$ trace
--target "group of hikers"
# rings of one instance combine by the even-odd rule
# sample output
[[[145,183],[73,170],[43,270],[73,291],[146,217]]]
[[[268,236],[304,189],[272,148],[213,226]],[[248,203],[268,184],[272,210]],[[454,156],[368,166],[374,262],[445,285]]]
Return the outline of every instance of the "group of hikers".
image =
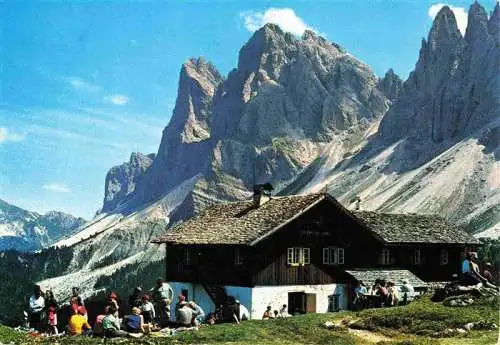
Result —
[[[414,288],[407,279],[402,280],[402,285],[396,285],[392,280],[376,279],[374,283],[371,287],[367,288],[363,282],[359,280],[354,292],[353,305],[353,309],[357,310],[365,308],[376,307],[390,307],[400,305],[404,305],[412,301],[416,297]],[[489,288],[498,289],[495,278],[492,272],[492,265],[488,262],[482,264],[482,271],[480,270],[478,260],[478,254],[475,252],[468,252],[462,262],[460,278],[456,275],[458,284],[466,287],[479,288],[483,286]]]
[[[70,314],[68,320],[68,325],[64,333],[70,335],[89,335],[111,337],[137,336],[141,333],[146,333],[166,328],[178,330],[198,326],[205,321],[205,313],[202,308],[193,301],[187,301],[183,295],[178,295],[175,307],[175,318],[171,318],[171,307],[174,297],[174,293],[170,285],[159,278],[153,288],[146,293],[141,287],[136,287],[129,297],[128,304],[129,313],[125,315],[120,310],[120,302],[117,294],[113,291],[109,294],[104,304],[103,312],[96,317],[92,327],[90,323],[84,300],[80,296],[80,291],[78,287],[73,287],[71,297],[69,301],[70,307]],[[29,300],[28,327],[42,333],[49,335],[57,335],[61,332],[58,328],[57,312],[59,307],[51,290],[43,292],[40,286],[35,285],[34,292]],[[208,315],[207,323],[215,323],[218,315]]]
[[[495,278],[492,273],[492,266],[490,262],[487,262],[482,265],[482,273],[480,269],[479,270],[478,256],[477,252],[468,252],[465,258],[462,262],[461,269],[461,284],[465,286],[485,286],[485,287],[497,289],[496,282]]]
[[[392,281],[387,281],[383,279],[376,279],[374,283],[371,287],[367,288],[363,282],[359,281],[354,291],[353,308],[357,310],[372,307],[378,308],[385,307],[389,307],[407,304],[413,300],[415,296],[415,292],[414,288],[407,279],[402,279],[402,284],[398,286]]]
[[[263,314],[262,319],[265,320],[290,317],[293,316],[289,314],[287,309],[287,305],[285,303],[278,312],[278,310],[276,310],[272,311],[272,306],[268,306]]]

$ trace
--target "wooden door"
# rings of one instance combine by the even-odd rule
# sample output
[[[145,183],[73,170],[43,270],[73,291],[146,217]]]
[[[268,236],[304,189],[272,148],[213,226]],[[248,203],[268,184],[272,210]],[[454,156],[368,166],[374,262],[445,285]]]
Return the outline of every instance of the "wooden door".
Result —
[[[306,294],[305,295],[305,312],[308,313],[315,313],[316,311],[316,294],[310,293]]]

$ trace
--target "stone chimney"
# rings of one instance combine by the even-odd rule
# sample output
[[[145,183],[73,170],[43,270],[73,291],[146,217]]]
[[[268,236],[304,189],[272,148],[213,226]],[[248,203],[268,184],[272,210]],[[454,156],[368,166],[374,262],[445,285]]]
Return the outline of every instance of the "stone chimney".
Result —
[[[254,194],[253,195],[253,204],[255,208],[257,208],[261,206],[265,203],[270,200],[271,195],[271,191],[274,189],[270,183],[265,183],[267,184],[259,184],[254,186],[253,189]]]
[[[361,210],[361,197],[359,196],[357,196],[355,200],[356,201],[355,210],[357,211]]]

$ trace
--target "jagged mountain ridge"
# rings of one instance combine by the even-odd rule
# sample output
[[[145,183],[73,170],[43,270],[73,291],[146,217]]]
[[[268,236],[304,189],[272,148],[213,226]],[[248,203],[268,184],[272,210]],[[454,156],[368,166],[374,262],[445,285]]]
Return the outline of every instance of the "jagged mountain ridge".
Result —
[[[21,251],[32,251],[41,249],[50,245],[62,237],[71,235],[74,231],[84,223],[84,219],[75,217],[61,212],[51,211],[43,215],[19,208],[0,199],[0,250],[15,249]]]
[[[208,189],[214,188],[219,200],[232,200],[244,198],[253,184],[268,180],[277,185],[284,185],[317,157],[322,147],[331,140],[345,141],[356,140],[369,126],[386,112],[390,102],[377,87],[378,80],[369,67],[354,58],[338,46],[308,31],[299,39],[283,31],[276,25],[268,24],[256,32],[240,51],[238,65],[224,80],[211,64],[201,59],[191,59],[183,65],[180,73],[178,97],[171,121],[165,129],[159,149],[151,167],[138,184],[129,203],[129,208],[134,209],[159,198],[172,188],[186,179],[199,175]]]
[[[339,47],[309,32],[299,39],[287,34],[275,25],[266,25],[253,36],[240,52],[238,67],[224,80],[211,64],[202,59],[191,59],[182,65],[179,80],[179,92],[171,121],[165,129],[158,152],[150,166],[144,169],[130,169],[131,161],[111,170],[106,179],[105,210],[73,236],[58,242],[53,247],[71,247],[73,256],[67,270],[60,276],[44,281],[42,285],[53,288],[62,299],[70,289],[65,282],[79,282],[89,288],[83,294],[89,294],[99,290],[99,277],[132,265],[155,262],[164,256],[162,249],[149,242],[166,230],[165,226],[182,220],[214,202],[246,198],[250,195],[249,189],[255,182],[270,179],[277,185],[284,185],[315,159],[324,146],[331,140],[350,147],[383,116],[390,102],[377,87],[378,80],[371,70]],[[112,179],[118,188],[109,188]],[[120,196],[115,190],[127,191]],[[119,174],[126,175],[124,179],[117,178]]]
[[[402,86],[400,94],[381,122],[379,132],[357,152],[346,152],[347,159],[333,162],[328,155],[323,156],[326,162],[316,168],[316,175],[308,172],[288,188],[298,192],[310,192],[328,185],[330,191],[346,205],[352,207],[351,201],[360,195],[363,208],[385,212],[408,212],[440,214],[474,232],[481,232],[478,236],[500,237],[500,100],[500,70],[498,64],[500,60],[500,49],[491,29],[500,25],[498,2],[489,20],[484,9],[478,3],[474,3],[469,10],[469,24],[464,38],[459,32],[452,12],[446,5],[437,15],[427,40],[423,42],[416,68]]]
[[[186,218],[212,203],[250,197],[249,186],[256,182],[271,181],[284,193],[311,192],[329,184],[330,192],[349,208],[353,196],[362,195],[362,207],[390,212],[409,212],[439,213],[455,220],[479,221],[476,230],[494,230],[497,223],[498,189],[498,117],[493,113],[473,124],[459,120],[461,132],[450,131],[445,124],[440,131],[428,131],[423,118],[420,127],[404,119],[407,114],[403,105],[410,102],[414,90],[418,103],[427,104],[426,97],[436,99],[446,89],[446,73],[457,71],[446,64],[441,72],[435,65],[427,66],[419,62],[412,76],[400,87],[396,78],[386,84],[374,76],[367,66],[357,61],[339,47],[309,32],[299,40],[269,24],[256,33],[240,52],[238,67],[224,80],[220,80],[206,61],[190,60],[196,73],[181,75],[180,82],[189,84],[189,93],[179,92],[178,103],[189,106],[178,107],[164,133],[158,154],[127,199],[125,208],[105,214],[68,241],[57,244],[71,246],[75,252],[74,261],[65,275],[43,282],[48,285],[56,286],[68,278],[85,283],[90,294],[100,274],[106,274],[126,264],[139,265],[148,257],[161,258],[161,249],[148,243],[151,238],[137,234],[132,225],[157,219],[148,210],[153,210],[169,225]],[[421,56],[438,56],[432,42],[440,42],[448,46],[458,45],[460,49],[446,63],[455,63],[471,47],[455,36],[456,23],[446,6],[437,17],[434,24]],[[192,140],[186,140],[191,122],[185,119],[193,119],[197,127],[210,130]],[[424,80],[420,73],[432,75],[437,81],[427,85],[415,84],[415,80]],[[102,257],[110,257],[94,267],[85,267],[84,257],[98,263]],[[485,98],[495,112],[495,100],[489,93]],[[391,117],[383,116],[392,98]],[[191,93],[197,94],[202,102],[193,103]],[[120,219],[131,221],[129,227],[120,226]],[[487,25],[498,16],[498,4]],[[426,118],[435,121],[436,113],[431,111]],[[458,116],[453,113],[442,121],[451,121]],[[170,133],[167,129],[175,127],[183,131]],[[100,249],[100,243],[107,243],[105,253]],[[456,43],[443,42],[442,35]],[[498,77],[498,70],[492,70],[492,78]],[[444,195],[435,202],[432,196]],[[449,185],[450,175],[457,179]],[[127,242],[135,244],[131,251]],[[378,131],[379,122],[385,130]],[[403,138],[399,133],[411,134]],[[482,104],[473,111],[487,106]],[[467,178],[474,174],[478,179]],[[126,242],[118,244],[125,236]],[[148,230],[153,237],[156,232]],[[435,133],[442,133],[442,139]]]

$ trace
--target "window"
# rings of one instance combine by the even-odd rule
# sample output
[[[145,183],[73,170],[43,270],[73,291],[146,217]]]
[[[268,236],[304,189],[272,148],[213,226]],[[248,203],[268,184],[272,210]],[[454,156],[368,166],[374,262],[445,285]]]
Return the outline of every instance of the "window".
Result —
[[[234,264],[237,265],[242,265],[243,263],[243,256],[240,251],[240,248],[235,248],[234,251]]]
[[[440,253],[440,264],[443,265],[447,265],[449,261],[448,252],[447,250],[443,249]]]
[[[390,264],[391,258],[390,254],[390,250],[388,249],[383,249],[381,253],[381,264],[386,265]]]
[[[412,261],[414,265],[420,265],[421,263],[421,253],[420,249],[415,249],[414,251],[413,249],[413,254]]]
[[[323,264],[332,265],[340,265],[344,264],[344,248],[333,247],[329,247],[327,248],[323,248]]]
[[[287,253],[287,261],[288,265],[296,266],[301,265],[310,264],[310,248],[295,247],[293,248],[288,248]]]
[[[185,248],[184,251],[184,255],[183,259],[184,265],[188,266],[192,264],[191,255],[191,254],[188,248]]]

